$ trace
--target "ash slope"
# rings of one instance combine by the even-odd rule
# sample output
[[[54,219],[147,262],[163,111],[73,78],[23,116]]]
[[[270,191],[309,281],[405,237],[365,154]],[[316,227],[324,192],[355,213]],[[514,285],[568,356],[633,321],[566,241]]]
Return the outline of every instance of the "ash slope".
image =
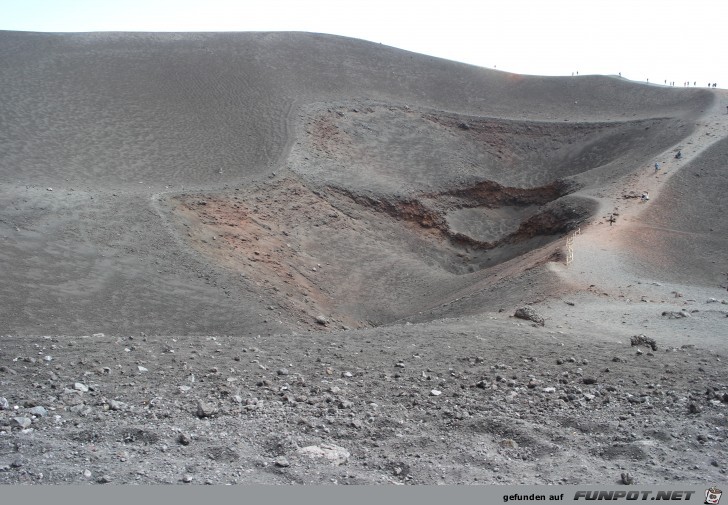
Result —
[[[280,332],[308,326],[318,312],[358,325],[385,323],[441,306],[472,286],[508,303],[524,300],[523,289],[505,293],[490,286],[493,269],[518,261],[508,277],[547,258],[524,259],[523,254],[548,244],[596,211],[594,194],[691,134],[697,117],[713,103],[711,92],[645,86],[607,77],[538,78],[491,71],[341,37],[296,33],[211,34],[48,34],[3,32],[0,56],[3,95],[0,170],[4,275],[0,295],[6,332],[81,334],[91,331],[195,334]],[[279,294],[281,262],[268,270],[245,266],[250,250],[238,261],[221,261],[221,253],[189,240],[196,235],[208,242],[215,238],[214,221],[185,234],[169,201],[181,195],[232,199],[236,189],[248,204],[271,194],[269,183],[281,182],[299,184],[365,227],[363,241],[354,227],[335,235],[326,227],[304,225],[300,246],[305,257],[284,275],[309,276],[314,265],[325,265],[310,294],[296,284],[285,298],[295,298],[290,307]],[[555,185],[561,188],[551,199],[522,197]],[[291,216],[279,212],[263,227],[281,228]],[[511,194],[511,201],[493,202],[493,194]],[[359,280],[354,290],[348,276]]]
[[[608,77],[538,78],[489,71],[340,37],[304,34],[42,34],[0,32],[0,223],[2,278],[0,343],[0,393],[14,409],[0,409],[0,483],[169,483],[618,484],[628,472],[637,485],[680,482],[713,485],[725,478],[727,380],[725,370],[725,220],[722,216],[728,129],[725,93],[640,85]],[[511,318],[514,309],[527,302],[546,319],[543,326]],[[575,226],[574,261],[565,267],[563,236]],[[629,344],[638,333],[657,340],[657,350]],[[325,329],[312,321],[320,311],[334,320]],[[335,327],[413,321],[348,331]],[[631,197],[647,189],[653,197],[648,205]],[[309,455],[333,453],[339,461]]]

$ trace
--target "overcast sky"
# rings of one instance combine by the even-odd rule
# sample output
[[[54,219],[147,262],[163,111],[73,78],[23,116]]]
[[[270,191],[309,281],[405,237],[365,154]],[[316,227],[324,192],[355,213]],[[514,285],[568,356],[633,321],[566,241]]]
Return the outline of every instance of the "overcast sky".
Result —
[[[302,31],[336,34],[363,39],[426,54],[516,73],[550,75],[619,74],[632,80],[662,84],[673,81],[680,87],[687,81],[702,86],[715,82],[721,87],[728,87],[728,66],[725,61],[728,44],[728,16],[723,15],[726,0],[485,0],[477,1],[317,0],[0,0],[0,29],[34,31]]]

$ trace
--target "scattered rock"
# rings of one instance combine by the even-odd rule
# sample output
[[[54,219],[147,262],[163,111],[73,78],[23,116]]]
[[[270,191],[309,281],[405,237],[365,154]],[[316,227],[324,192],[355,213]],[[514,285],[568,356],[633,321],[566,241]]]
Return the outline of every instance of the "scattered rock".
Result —
[[[347,463],[350,456],[350,453],[345,449],[339,446],[332,444],[323,444],[316,446],[317,445],[304,447],[298,450],[298,453],[313,458],[323,458],[329,460],[334,465],[341,465]]]
[[[324,316],[323,315],[319,315],[315,318],[315,322],[320,325],[325,326],[329,324],[329,320]]]
[[[636,335],[631,337],[631,346],[645,345],[650,347],[654,352],[658,348],[655,340],[644,335],[640,334],[641,335]]]
[[[284,457],[280,456],[276,458],[274,462],[275,466],[283,468],[289,467],[290,466],[290,462]]]
[[[634,483],[634,478],[628,473],[622,473],[621,476],[621,482],[626,485],[630,485]]]
[[[97,482],[103,484],[110,483],[111,481],[111,477],[107,475],[103,475],[97,479]]]
[[[434,389],[430,391],[430,395],[433,396],[440,396],[442,393],[442,391]]]
[[[227,463],[231,463],[237,461],[241,456],[235,451],[227,447],[213,447],[208,454],[209,458],[215,461]]]
[[[696,414],[700,413],[702,409],[696,404],[694,403],[690,403],[688,407],[688,410],[689,414]]]
[[[142,366],[139,366],[137,367],[139,372],[142,373],[148,372],[148,370],[147,368]]]
[[[6,410],[10,409],[10,406],[9,402],[6,398],[2,397],[0,397],[0,410]]]
[[[187,434],[183,433],[179,433],[177,440],[178,443],[184,446],[188,446],[191,442],[191,439]]]
[[[118,411],[123,410],[127,407],[127,404],[123,402],[115,400],[114,401],[113,399],[108,401],[109,408],[114,411]]]
[[[196,413],[197,417],[202,418],[211,417],[215,415],[218,411],[217,407],[209,403],[204,402],[199,400]]]
[[[77,382],[74,384],[74,390],[82,392],[87,392],[89,391],[89,387],[83,383]]]
[[[31,426],[32,422],[33,421],[29,418],[25,417],[14,417],[13,420],[16,426],[22,429],[25,429]]]
[[[43,417],[47,415],[47,411],[44,407],[40,406],[36,406],[28,410],[29,413],[36,416],[41,417]]]
[[[593,377],[584,377],[583,379],[583,383],[588,385],[597,383],[597,379]]]
[[[683,310],[679,311],[666,311],[662,312],[662,316],[667,318],[670,319],[677,319],[690,317],[690,315],[687,311]]]
[[[518,448],[518,444],[515,440],[511,439],[505,439],[501,441],[499,445],[504,448],[513,449],[514,449]]]
[[[545,324],[544,318],[537,313],[533,308],[529,307],[523,307],[516,310],[514,314],[515,317],[520,319],[529,320],[543,327]]]

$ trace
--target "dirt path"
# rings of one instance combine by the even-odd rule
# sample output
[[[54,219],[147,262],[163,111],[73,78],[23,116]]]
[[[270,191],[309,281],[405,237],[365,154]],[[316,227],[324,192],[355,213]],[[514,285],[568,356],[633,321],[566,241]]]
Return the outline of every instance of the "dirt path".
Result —
[[[605,339],[618,339],[636,333],[651,331],[676,344],[693,338],[702,344],[724,349],[726,344],[718,335],[724,334],[724,319],[693,321],[682,326],[676,334],[676,324],[660,319],[660,314],[666,311],[695,310],[714,311],[716,306],[704,304],[706,300],[724,298],[725,294],[717,289],[667,282],[661,278],[650,278],[641,267],[645,261],[660,262],[662,251],[652,250],[650,259],[640,258],[639,251],[631,242],[635,236],[655,236],[658,243],[661,236],[678,234],[690,239],[693,234],[688,231],[645,223],[642,214],[655,204],[666,182],[716,142],[728,137],[728,115],[725,111],[728,103],[728,93],[720,92],[713,107],[698,122],[698,127],[692,135],[654,158],[633,177],[629,177],[614,186],[610,197],[601,199],[600,221],[584,227],[573,238],[574,261],[568,266],[553,264],[551,268],[560,278],[574,289],[573,300],[579,300],[581,322],[591,328],[600,327]],[[623,198],[631,191],[649,191],[650,202]],[[548,308],[547,303],[542,310],[555,318],[562,316],[562,311]],[[605,218],[612,212],[618,213],[616,223],[612,225]],[[675,159],[674,154],[678,149],[682,149],[682,159]],[[661,170],[656,174],[653,165],[655,161],[660,163]]]

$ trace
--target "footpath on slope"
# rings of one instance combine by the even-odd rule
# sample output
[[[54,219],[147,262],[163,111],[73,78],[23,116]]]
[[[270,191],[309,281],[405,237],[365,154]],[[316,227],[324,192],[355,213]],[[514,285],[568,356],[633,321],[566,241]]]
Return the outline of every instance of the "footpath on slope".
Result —
[[[682,345],[689,341],[709,346],[726,347],[719,337],[721,322],[725,328],[725,320],[705,321],[701,325],[687,318],[679,323],[660,316],[663,312],[680,311],[689,302],[702,311],[714,310],[716,306],[725,310],[725,305],[715,304],[703,307],[706,300],[719,296],[716,290],[670,283],[662,279],[652,278],[641,272],[631,253],[623,247],[623,238],[634,226],[643,226],[641,216],[660,194],[662,187],[677,172],[688,165],[713,144],[728,137],[728,92],[717,92],[715,103],[697,122],[697,128],[692,135],[654,157],[647,165],[638,168],[632,176],[624,178],[611,188],[610,197],[602,199],[599,217],[607,217],[612,211],[619,213],[613,226],[606,220],[582,228],[579,234],[573,236],[573,259],[568,266],[553,263],[550,268],[574,290],[569,302],[578,301],[579,311],[567,311],[556,303],[546,304],[539,308],[555,321],[560,320],[562,328],[595,330],[606,338],[629,339],[630,334],[641,333],[656,336],[671,345]],[[627,193],[648,191],[651,199],[644,203],[640,198],[624,199]],[[678,148],[682,151],[681,159],[674,158]],[[656,162],[661,163],[659,172],[653,167]]]

